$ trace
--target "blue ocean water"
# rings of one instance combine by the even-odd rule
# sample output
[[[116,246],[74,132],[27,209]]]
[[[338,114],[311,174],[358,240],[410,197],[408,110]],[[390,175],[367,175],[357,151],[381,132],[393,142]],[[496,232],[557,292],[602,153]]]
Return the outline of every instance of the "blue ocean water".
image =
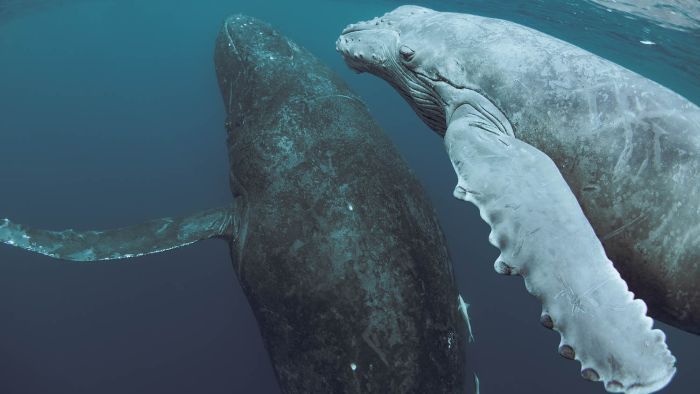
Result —
[[[483,393],[596,393],[603,388],[579,379],[579,364],[563,360],[556,352],[559,337],[539,327],[540,304],[526,293],[521,279],[496,276],[491,265],[498,253],[487,243],[488,229],[474,209],[450,197],[456,181],[439,138],[427,129],[389,85],[371,76],[352,74],[334,49],[335,38],[346,24],[379,15],[401,4],[394,1],[306,0],[298,2],[218,0],[172,2],[164,0],[0,1],[0,215],[43,228],[108,228],[224,204],[230,200],[223,124],[224,110],[216,84],[212,61],[213,42],[224,16],[242,12],[264,19],[307,48],[339,72],[362,97],[423,182],[437,210],[449,241],[459,287],[469,302],[476,341],[467,355],[477,365]],[[234,276],[225,243],[208,241],[183,249],[128,262],[70,265],[0,246],[0,393],[274,393],[279,392],[254,320]],[[552,34],[621,64],[700,104],[700,29],[674,29],[636,15],[609,9],[584,0],[435,1],[417,4],[508,19]],[[660,323],[678,360],[679,372],[665,393],[693,393],[700,385],[700,339]]]

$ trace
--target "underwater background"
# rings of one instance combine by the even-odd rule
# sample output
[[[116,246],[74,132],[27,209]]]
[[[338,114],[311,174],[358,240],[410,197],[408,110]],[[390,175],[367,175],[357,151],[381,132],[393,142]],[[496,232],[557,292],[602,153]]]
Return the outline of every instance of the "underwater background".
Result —
[[[441,140],[421,122],[398,94],[378,78],[349,71],[335,50],[335,41],[344,25],[383,14],[403,3],[395,1],[307,0],[283,1],[202,0],[198,1],[131,0],[0,1],[0,216],[42,228],[110,228],[226,204],[230,201],[224,127],[224,107],[217,87],[212,58],[215,38],[225,16],[240,12],[261,18],[308,49],[337,71],[364,100],[421,180],[436,209],[448,239],[460,291],[467,300],[476,342],[468,347],[468,357],[478,371],[482,393],[603,393],[602,386],[579,378],[579,363],[563,360],[556,351],[560,336],[539,326],[540,304],[525,291],[522,279],[499,276],[492,268],[498,251],[488,243],[488,229],[475,208],[451,197],[456,180]],[[255,322],[232,269],[226,243],[207,241],[182,249],[126,261],[80,264],[64,263],[4,246],[0,247],[0,393],[276,393],[280,392]],[[700,6],[693,0],[666,1],[665,7],[653,7],[653,1],[635,1],[508,0],[438,1],[412,2],[441,10],[461,11],[512,20],[569,41],[663,84],[698,104],[700,93]],[[695,393],[700,385],[700,338],[657,322],[667,335],[669,346],[678,359],[678,374],[663,393]]]

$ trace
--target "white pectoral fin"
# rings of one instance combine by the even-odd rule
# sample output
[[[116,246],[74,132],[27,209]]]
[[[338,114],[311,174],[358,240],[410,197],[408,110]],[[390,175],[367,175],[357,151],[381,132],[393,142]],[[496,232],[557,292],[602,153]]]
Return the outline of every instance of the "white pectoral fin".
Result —
[[[72,230],[54,231],[36,229],[12,222],[7,219],[0,219],[0,242],[26,250],[62,260],[77,261],[93,261],[123,259],[161,252],[188,245],[201,240],[218,237],[227,238],[235,237],[236,219],[234,206],[226,206],[176,218],[162,218],[123,228],[100,231],[76,231]]]
[[[501,273],[522,275],[528,291],[543,303],[542,324],[561,333],[559,351],[562,356],[580,361],[584,378],[603,382],[609,392],[648,393],[661,389],[670,381],[675,372],[675,359],[666,346],[664,332],[652,328],[653,322],[647,315],[646,303],[636,300],[609,259],[570,189],[551,159],[539,150],[511,136],[494,133],[475,126],[469,114],[456,114],[448,127],[445,139],[448,152],[458,177],[455,197],[477,204],[483,219],[493,228],[488,240],[502,251],[494,267]]]

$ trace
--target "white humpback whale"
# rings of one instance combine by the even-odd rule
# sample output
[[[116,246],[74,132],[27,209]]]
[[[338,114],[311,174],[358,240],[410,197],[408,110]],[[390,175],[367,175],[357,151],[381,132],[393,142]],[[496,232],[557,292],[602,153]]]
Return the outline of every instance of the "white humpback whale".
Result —
[[[454,197],[475,203],[492,230],[489,241],[502,251],[494,266],[499,273],[523,276],[527,289],[543,303],[542,324],[561,333],[560,355],[581,361],[583,378],[602,381],[610,392],[650,392],[664,387],[675,373],[675,359],[667,349],[663,332],[652,329],[652,320],[646,316],[647,304],[652,316],[690,332],[700,333],[700,181],[700,109],[679,95],[620,66],[563,41],[512,22],[466,14],[437,12],[423,7],[404,6],[375,19],[347,26],[336,45],[351,69],[375,74],[389,82],[407,101],[425,123],[443,137],[458,179]]]

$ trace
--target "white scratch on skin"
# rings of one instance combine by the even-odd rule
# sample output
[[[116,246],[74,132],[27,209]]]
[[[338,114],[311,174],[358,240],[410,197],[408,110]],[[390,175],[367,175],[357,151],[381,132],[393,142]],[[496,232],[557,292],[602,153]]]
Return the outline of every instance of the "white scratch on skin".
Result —
[[[641,40],[640,43],[644,45],[655,45],[656,43],[652,41],[646,40]]]
[[[554,298],[558,298],[563,295],[567,296],[572,305],[571,313],[574,314],[578,311],[584,314],[588,312],[582,307],[585,301],[595,307],[600,307],[600,304],[589,296],[610,282],[613,278],[607,277],[599,282],[600,283],[591,287],[581,295],[579,296],[564,278],[561,274],[557,274],[559,280],[564,285],[564,289],[559,292]]]
[[[480,394],[480,382],[478,377],[475,373],[474,375],[475,387],[475,394]]]
[[[370,327],[366,327],[368,328],[363,332],[362,337],[363,339],[370,347],[379,357],[384,364],[388,367],[390,366],[388,362],[384,353],[380,350],[378,346],[370,336]]]
[[[312,99],[314,100],[318,100],[326,98],[330,98],[334,97],[343,98],[354,101],[356,101],[364,105],[362,101],[355,97],[350,96],[341,94],[333,94],[335,95],[331,95],[319,96]]]
[[[601,237],[600,238],[601,241],[605,241],[614,237],[620,234],[626,229],[631,226],[639,222],[646,217],[644,213],[643,213],[638,216],[629,222],[616,229]]]
[[[581,297],[576,293],[571,285],[564,278],[561,274],[557,274],[558,279],[564,287],[555,297],[556,300],[562,296],[566,296],[571,304],[571,314],[574,314],[578,311],[585,314],[586,311],[583,307],[583,301]]]
[[[459,304],[458,309],[462,314],[464,318],[468,328],[469,333],[469,337],[468,339],[470,343],[476,342],[473,334],[472,327],[470,322],[470,318],[468,314],[468,310],[469,304],[465,303],[461,295],[458,295],[458,302]]]

